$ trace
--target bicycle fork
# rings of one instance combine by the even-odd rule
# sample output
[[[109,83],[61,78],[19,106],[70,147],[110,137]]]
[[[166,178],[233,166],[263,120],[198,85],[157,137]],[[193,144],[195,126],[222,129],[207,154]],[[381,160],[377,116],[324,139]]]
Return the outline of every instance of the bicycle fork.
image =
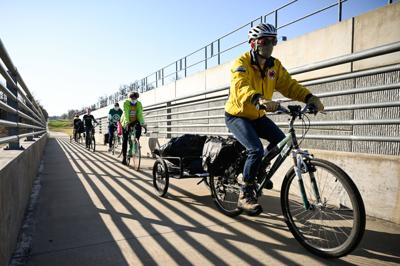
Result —
[[[310,181],[315,198],[316,198],[317,204],[321,204],[321,200],[314,172],[315,172],[315,167],[311,164],[309,162],[312,157],[307,151],[295,150],[297,151],[292,151],[292,156],[294,163],[294,170],[298,181],[300,192],[302,199],[304,208],[307,210],[313,209],[315,205],[311,205],[308,199],[304,183],[302,173],[309,173]]]

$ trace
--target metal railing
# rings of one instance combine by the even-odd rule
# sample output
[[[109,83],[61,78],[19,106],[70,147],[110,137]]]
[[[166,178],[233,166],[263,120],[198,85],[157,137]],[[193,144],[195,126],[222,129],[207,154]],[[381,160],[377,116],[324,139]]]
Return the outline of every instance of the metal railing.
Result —
[[[243,32],[257,23],[270,23],[275,25],[277,29],[282,29],[313,16],[321,13],[336,7],[338,11],[337,20],[339,23],[342,19],[343,4],[349,0],[336,0],[336,2],[319,9],[283,24],[279,24],[279,13],[285,9],[295,4],[299,0],[293,0],[283,5],[276,9],[271,11],[228,33],[197,50],[169,64],[141,79],[134,82],[121,91],[102,99],[92,107],[99,108],[104,107],[117,101],[124,99],[130,91],[137,91],[144,92],[166,85],[182,78],[186,78],[189,74],[199,71],[205,70],[213,66],[219,65],[232,59],[227,55],[229,51],[242,46],[247,45],[246,32]],[[238,39],[242,41],[235,42],[229,39]],[[226,54],[225,60],[221,57]],[[388,4],[392,4],[389,0]],[[192,69],[193,72],[189,73]]]
[[[40,135],[46,132],[46,120],[40,106],[39,106],[30,92],[21,76],[13,63],[0,38],[0,73],[6,82],[5,86],[0,80],[0,93],[3,97],[0,101],[0,129],[8,131],[0,134],[0,144],[8,143],[8,147],[5,149],[21,149],[19,141],[23,138],[27,138],[28,141],[32,141],[34,136]]]

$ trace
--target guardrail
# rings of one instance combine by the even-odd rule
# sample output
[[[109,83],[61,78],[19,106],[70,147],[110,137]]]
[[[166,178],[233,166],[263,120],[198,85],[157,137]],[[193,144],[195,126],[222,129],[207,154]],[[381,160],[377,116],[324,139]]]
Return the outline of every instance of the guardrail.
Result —
[[[306,139],[310,140],[339,141],[344,141],[352,146],[354,141],[385,143],[391,143],[387,151],[373,152],[396,155],[400,155],[400,137],[398,133],[400,129],[400,83],[396,82],[382,85],[355,87],[345,89],[341,88],[340,82],[351,81],[353,85],[355,80],[363,78],[377,77],[386,73],[395,73],[397,80],[400,79],[400,64],[393,65],[328,77],[324,77],[309,81],[299,82],[307,87],[337,84],[337,90],[328,92],[316,93],[326,105],[327,116],[320,115],[315,117],[322,120],[311,119],[311,129],[320,133],[306,135]],[[145,118],[151,137],[164,137],[168,138],[186,133],[210,135],[231,135],[224,124],[224,104],[227,98],[227,87],[194,94],[184,97],[177,98],[171,101],[166,101],[145,107]],[[394,43],[359,52],[322,61],[311,65],[294,68],[288,71],[292,74],[297,74],[377,56],[400,51],[400,42]],[[357,116],[365,115],[356,112],[382,113],[382,116],[369,119],[357,119]],[[284,117],[276,115],[269,116],[282,128],[286,128],[287,124]],[[386,96],[382,99],[364,96],[373,93],[379,93],[395,95],[395,97]],[[350,98],[353,103],[347,104],[337,104],[336,99],[346,97],[348,103]],[[290,104],[291,100],[284,98],[276,98],[285,104]],[[354,98],[364,97],[367,102],[357,103]],[[357,133],[362,131],[369,134],[363,135]],[[359,127],[366,127],[361,131]],[[329,105],[333,100],[335,104]],[[299,128],[302,124],[296,124]]]
[[[99,102],[91,106],[94,109],[101,108],[118,101],[126,97],[130,91],[138,91],[143,92],[151,90],[183,78],[198,71],[202,71],[233,59],[229,57],[229,53],[234,49],[247,45],[246,35],[248,29],[257,23],[270,23],[275,25],[277,29],[282,29],[313,16],[337,7],[337,21],[341,22],[344,5],[342,4],[349,0],[336,0],[336,2],[307,14],[303,15],[284,24],[279,24],[279,13],[285,9],[294,5],[299,0],[293,0],[265,14],[230,32],[195,51],[169,64],[141,79],[134,82],[125,88],[116,93],[105,98],[101,97]],[[286,37],[282,36],[283,40],[286,40]],[[389,0],[387,4],[393,3]],[[234,40],[241,40],[235,42]]]
[[[0,73],[6,83],[5,87],[0,80],[0,91],[3,95],[3,100],[0,100],[0,108],[1,112],[0,123],[0,127],[8,128],[6,136],[0,136],[0,144],[8,143],[8,147],[5,149],[21,149],[19,140],[26,137],[28,141],[32,141],[34,136],[40,135],[46,132],[46,120],[40,106],[39,106],[30,92],[21,76],[13,63],[0,38]]]

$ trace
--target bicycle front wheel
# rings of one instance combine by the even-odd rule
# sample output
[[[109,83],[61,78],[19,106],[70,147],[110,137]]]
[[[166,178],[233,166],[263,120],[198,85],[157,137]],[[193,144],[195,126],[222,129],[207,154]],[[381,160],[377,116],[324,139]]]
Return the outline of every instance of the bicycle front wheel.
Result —
[[[133,169],[137,171],[140,169],[141,157],[141,151],[140,142],[136,140],[134,142],[133,140],[132,155],[132,159],[131,157]]]
[[[289,170],[282,184],[281,193],[281,205],[283,214],[286,222],[290,230],[296,239],[307,249],[314,254],[323,257],[340,257],[346,255],[356,248],[362,237],[365,229],[365,211],[363,202],[360,194],[357,188],[351,179],[342,169],[330,162],[318,159],[314,159],[309,162],[310,173],[303,174],[303,179],[304,189],[302,193],[301,182],[298,182],[294,169]],[[309,207],[304,203],[305,198],[309,201]]]
[[[93,152],[95,152],[96,148],[96,142],[94,137],[93,136],[91,143],[91,147],[90,147]]]
[[[242,213],[242,209],[239,209],[237,205],[239,197],[240,190],[240,186],[236,178],[234,179],[228,177],[222,176],[217,176],[209,175],[209,181],[210,187],[213,200],[217,208],[223,213],[228,216],[233,217],[240,215]]]

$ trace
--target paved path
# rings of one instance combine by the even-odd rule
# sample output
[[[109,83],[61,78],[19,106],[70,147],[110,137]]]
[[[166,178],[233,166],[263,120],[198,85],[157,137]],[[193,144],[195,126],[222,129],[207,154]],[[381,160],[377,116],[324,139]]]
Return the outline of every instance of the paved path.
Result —
[[[358,249],[344,258],[333,260],[324,260],[312,255],[300,246],[285,226],[281,212],[277,193],[269,192],[261,200],[265,212],[257,217],[241,216],[235,219],[227,217],[218,212],[214,206],[205,185],[196,185],[198,179],[171,180],[167,198],[160,198],[154,194],[151,177],[151,168],[154,161],[149,159],[144,161],[142,171],[136,172],[120,164],[118,158],[107,153],[104,146],[99,146],[99,152],[92,153],[84,149],[82,145],[70,143],[68,138],[58,134],[52,134],[45,151],[36,229],[33,242],[33,247],[28,265],[151,265],[400,265],[400,226],[385,222],[368,219],[365,235]]]

